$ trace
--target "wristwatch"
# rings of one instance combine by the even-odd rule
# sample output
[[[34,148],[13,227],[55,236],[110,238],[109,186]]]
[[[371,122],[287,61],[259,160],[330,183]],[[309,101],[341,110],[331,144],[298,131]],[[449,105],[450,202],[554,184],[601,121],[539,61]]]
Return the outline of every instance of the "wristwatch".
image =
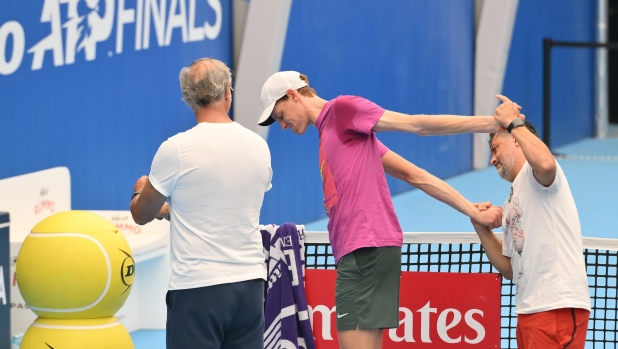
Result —
[[[141,191],[133,191],[132,198],[131,196],[131,201],[129,202],[133,202],[132,201],[135,197],[141,193]]]
[[[512,120],[510,124],[508,125],[507,129],[510,134],[514,128],[520,127],[525,125],[524,120],[518,118],[513,120]]]

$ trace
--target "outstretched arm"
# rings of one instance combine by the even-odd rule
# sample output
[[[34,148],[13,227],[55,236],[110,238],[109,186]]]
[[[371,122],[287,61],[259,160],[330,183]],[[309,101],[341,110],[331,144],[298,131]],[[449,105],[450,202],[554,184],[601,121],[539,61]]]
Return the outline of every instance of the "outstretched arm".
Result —
[[[160,220],[164,218],[169,220],[169,204],[165,202],[166,197],[154,188],[150,182],[147,176],[141,176],[136,182],[134,186],[134,190],[140,193],[132,199],[130,205],[130,211],[135,222],[140,225],[143,225],[150,222],[155,218]]]
[[[493,207],[481,212],[470,202],[464,198],[461,194],[445,182],[411,163],[395,153],[389,150],[382,158],[382,162],[385,172],[394,177],[404,181],[417,188],[434,198],[450,206],[469,217],[490,227],[495,228],[501,225],[502,208],[498,207]]]
[[[512,267],[510,261],[510,259],[502,254],[502,242],[496,238],[492,231],[487,227],[472,220],[471,221],[477,234],[478,235],[484,250],[490,262],[506,279],[511,280],[513,276]]]
[[[553,183],[557,169],[555,160],[549,149],[538,137],[533,134],[525,127],[514,128],[511,133],[521,148],[525,157],[532,169],[534,175],[538,182],[545,186],[549,186]],[[494,115],[497,121],[506,128],[515,119],[519,117],[519,110],[517,105],[504,96],[498,94],[497,98],[503,102],[495,111]]]
[[[377,122],[373,128],[374,131],[399,131],[413,133],[420,135],[442,135],[468,133],[508,132],[496,120],[493,116],[466,116],[444,115],[409,115],[387,110]]]

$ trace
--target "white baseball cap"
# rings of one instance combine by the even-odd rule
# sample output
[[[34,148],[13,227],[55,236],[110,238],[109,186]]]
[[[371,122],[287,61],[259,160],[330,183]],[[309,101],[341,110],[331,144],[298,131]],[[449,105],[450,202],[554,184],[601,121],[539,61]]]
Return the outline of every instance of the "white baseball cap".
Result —
[[[273,110],[276,102],[285,95],[288,89],[293,89],[295,90],[309,85],[300,79],[300,73],[295,71],[281,71],[283,72],[278,72],[269,77],[263,86],[261,93],[261,102],[263,110],[262,114],[258,122],[258,125],[263,126],[269,126],[275,121],[271,116]]]

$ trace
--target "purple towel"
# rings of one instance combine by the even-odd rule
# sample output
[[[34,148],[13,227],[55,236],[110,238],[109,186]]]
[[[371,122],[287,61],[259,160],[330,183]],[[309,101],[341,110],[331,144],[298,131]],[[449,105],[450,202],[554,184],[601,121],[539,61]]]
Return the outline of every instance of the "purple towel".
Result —
[[[291,223],[286,223],[279,227],[274,225],[260,226],[268,270],[268,279],[265,303],[265,330],[264,339],[265,349],[291,348],[302,349],[315,349],[315,345],[308,310],[304,285],[304,226]]]

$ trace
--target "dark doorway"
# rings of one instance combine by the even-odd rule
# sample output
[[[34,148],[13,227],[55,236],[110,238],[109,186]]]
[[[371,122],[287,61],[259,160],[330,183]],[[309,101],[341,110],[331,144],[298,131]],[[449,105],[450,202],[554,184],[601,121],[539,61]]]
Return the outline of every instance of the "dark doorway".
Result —
[[[610,123],[618,124],[618,50],[608,50],[608,96],[609,106],[608,104],[609,120]],[[608,42],[618,42],[618,0],[608,0]]]

